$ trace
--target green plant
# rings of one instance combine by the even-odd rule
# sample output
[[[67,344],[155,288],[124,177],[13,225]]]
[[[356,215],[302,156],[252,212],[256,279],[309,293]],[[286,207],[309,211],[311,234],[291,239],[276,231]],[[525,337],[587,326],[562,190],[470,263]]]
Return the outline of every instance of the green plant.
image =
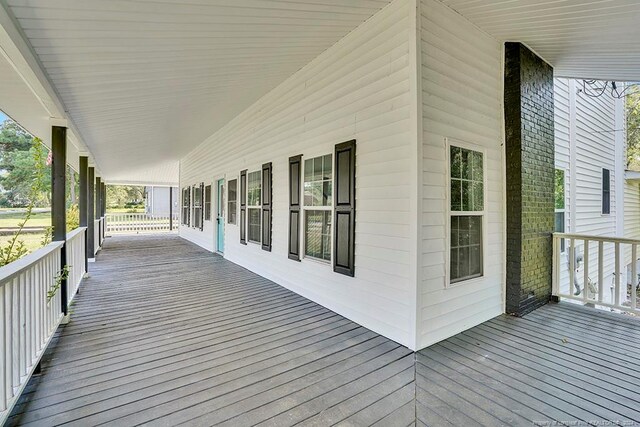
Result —
[[[79,227],[79,208],[77,204],[72,204],[67,210],[67,216],[66,221],[67,233]]]
[[[32,149],[30,150],[33,156],[34,169],[31,178],[31,184],[29,192],[28,203],[23,219],[18,223],[18,227],[11,238],[0,248],[0,266],[4,266],[21,258],[26,255],[28,251],[20,237],[25,226],[33,214],[33,210],[37,203],[38,199],[42,193],[47,191],[46,184],[46,176],[48,176],[48,167],[46,164],[46,159],[45,150],[40,139],[34,137]]]
[[[63,281],[67,279],[69,275],[71,266],[65,265],[58,273],[55,277],[54,283],[48,291],[47,294],[47,302],[48,304],[60,288]]]

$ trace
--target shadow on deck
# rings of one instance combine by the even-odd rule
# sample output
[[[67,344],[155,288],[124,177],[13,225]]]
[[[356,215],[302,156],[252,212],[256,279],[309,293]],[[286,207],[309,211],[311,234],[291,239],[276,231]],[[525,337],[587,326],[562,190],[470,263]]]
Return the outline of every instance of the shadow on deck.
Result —
[[[62,328],[43,359],[42,374],[33,378],[9,421],[9,425],[141,425],[272,425],[358,425],[401,426],[416,425],[530,425],[535,421],[588,421],[640,421],[640,321],[567,304],[548,305],[522,319],[501,316],[417,354],[267,280],[173,235],[118,237],[108,238],[77,298],[71,323]]]

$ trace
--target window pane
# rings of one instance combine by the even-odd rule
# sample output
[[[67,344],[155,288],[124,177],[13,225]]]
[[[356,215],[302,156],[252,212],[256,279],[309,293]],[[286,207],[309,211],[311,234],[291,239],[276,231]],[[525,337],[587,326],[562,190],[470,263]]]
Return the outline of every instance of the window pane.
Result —
[[[559,232],[563,233],[565,230],[565,213],[563,212],[556,212],[555,215],[555,232]]]
[[[451,177],[454,178],[461,178],[461,149],[458,147],[452,146],[450,147]]]
[[[261,171],[256,171],[248,174],[248,195],[247,204],[250,206],[261,206]]]
[[[458,147],[452,146],[450,148],[451,163],[450,166],[450,180],[451,184],[450,195],[450,207],[451,211],[473,211],[478,212],[484,210],[484,190],[483,167],[483,154],[479,152]]]
[[[481,276],[483,274],[482,267],[482,261],[483,257],[482,250],[482,216],[476,215],[472,216],[451,216],[451,223],[450,279],[453,283],[459,281],[469,278]]]
[[[305,160],[305,177],[303,189],[304,189],[304,206],[331,206],[332,194],[332,155],[326,155],[311,159]]]
[[[305,253],[307,256],[323,260],[330,261],[331,253],[331,211],[318,211],[310,210],[305,212]]]
[[[565,175],[563,170],[557,169],[555,171],[555,209],[565,209]]]
[[[248,240],[253,242],[260,243],[261,235],[261,209],[249,208],[248,211]]]
[[[329,153],[329,155],[325,155],[323,158],[323,178],[324,180],[328,180],[332,179],[332,157]]]
[[[472,165],[472,176],[471,178],[475,181],[483,181],[483,161],[482,154],[478,152],[472,152],[473,156]]]
[[[461,181],[456,179],[451,179],[451,211],[462,211],[462,200],[461,185]]]
[[[476,211],[480,211],[484,210],[483,189],[483,182],[473,182],[472,185],[472,195],[471,193],[472,198],[471,209],[469,210]]]

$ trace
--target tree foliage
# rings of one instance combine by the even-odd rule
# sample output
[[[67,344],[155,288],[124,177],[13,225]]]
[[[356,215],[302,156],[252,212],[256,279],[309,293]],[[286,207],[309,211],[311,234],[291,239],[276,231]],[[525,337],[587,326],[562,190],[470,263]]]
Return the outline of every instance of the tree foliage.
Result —
[[[636,171],[640,171],[640,88],[635,86],[626,97],[626,108],[627,142],[627,169]]]
[[[145,187],[141,186],[108,185],[107,188],[107,206],[111,208],[122,208],[129,207],[132,205],[137,205],[143,203],[145,196]]]

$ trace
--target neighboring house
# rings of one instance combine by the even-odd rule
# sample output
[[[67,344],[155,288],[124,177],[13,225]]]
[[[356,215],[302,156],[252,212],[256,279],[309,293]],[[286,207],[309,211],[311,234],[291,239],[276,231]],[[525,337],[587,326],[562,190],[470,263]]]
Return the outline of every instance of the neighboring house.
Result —
[[[149,215],[160,216],[168,216],[171,210],[174,215],[178,215],[180,203],[178,189],[177,187],[157,186],[147,186],[145,189],[146,196],[145,203],[145,213]],[[170,209],[170,200],[173,205],[173,210]],[[170,191],[173,193],[170,198]]]
[[[624,99],[617,99],[606,93],[598,97],[588,96],[583,89],[582,80],[554,79],[556,189],[561,193],[564,188],[564,196],[556,193],[556,231],[577,234],[626,238],[640,238],[640,189],[638,183],[640,174],[626,171],[626,135]],[[610,243],[604,245],[604,296],[607,301],[612,301],[611,286],[615,276],[615,258],[614,245]],[[575,254],[577,271],[575,276],[576,294],[584,289],[584,243],[577,240]],[[591,291],[597,290],[598,283],[597,242],[591,242],[589,247],[590,261],[588,275],[592,282]],[[569,242],[563,242],[562,246],[564,259],[561,286],[568,291]],[[621,279],[631,280],[630,266],[630,253],[623,250],[620,267]]]

